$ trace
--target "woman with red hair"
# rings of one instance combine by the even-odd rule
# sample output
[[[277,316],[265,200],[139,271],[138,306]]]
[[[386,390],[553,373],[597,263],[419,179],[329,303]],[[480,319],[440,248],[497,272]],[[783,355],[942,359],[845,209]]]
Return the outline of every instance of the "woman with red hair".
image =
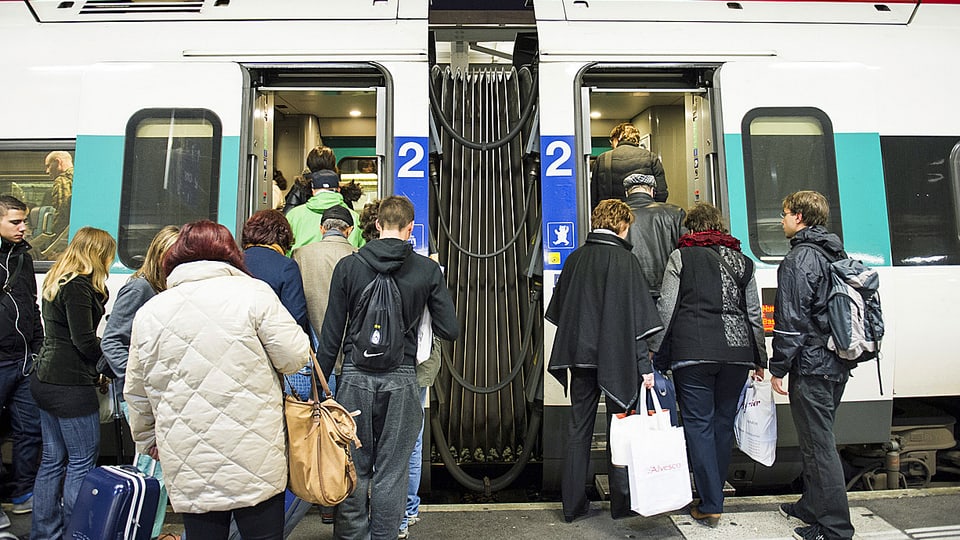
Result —
[[[283,494],[288,479],[280,379],[276,373],[292,374],[305,365],[310,341],[267,284],[248,275],[241,251],[226,228],[208,220],[186,224],[163,260],[168,289],[150,300],[138,311],[133,325],[125,388],[132,434],[138,450],[163,462],[170,503],[182,517],[189,538],[227,538],[231,516],[235,518],[243,537],[281,540],[283,528]]]
[[[304,330],[309,333],[309,322],[307,314],[307,305],[300,268],[296,261],[284,255],[290,250],[294,240],[293,232],[285,216],[277,210],[262,210],[253,214],[245,223],[241,235],[244,261],[251,275],[269,284],[293,317]]]

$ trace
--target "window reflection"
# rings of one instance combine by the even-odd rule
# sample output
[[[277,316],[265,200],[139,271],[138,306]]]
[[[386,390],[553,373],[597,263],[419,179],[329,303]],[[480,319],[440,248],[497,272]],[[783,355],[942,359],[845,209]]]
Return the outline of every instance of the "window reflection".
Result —
[[[73,143],[57,142],[53,143],[37,142],[36,144],[26,143],[19,145],[28,149],[0,149],[0,195],[10,195],[24,202],[28,208],[28,223],[27,240],[33,248],[31,254],[39,269],[43,269],[50,262],[66,247],[69,234],[70,212],[72,200],[73,174]]]
[[[775,260],[782,258],[789,250],[789,241],[784,236],[780,219],[783,198],[790,193],[801,190],[815,190],[825,195],[831,204],[828,228],[842,237],[832,125],[824,112],[811,108],[760,108],[749,111],[742,122],[748,212],[749,216],[751,249],[762,259]]]
[[[960,202],[960,137],[946,137],[904,136],[900,137],[881,137],[881,144],[892,253],[894,265],[960,265]]]
[[[219,118],[211,111],[200,109],[148,109],[137,112],[128,123],[124,162],[120,223],[118,238],[118,252],[123,263],[130,268],[139,268],[151,239],[165,225],[178,225],[202,219],[217,220],[221,126]]]

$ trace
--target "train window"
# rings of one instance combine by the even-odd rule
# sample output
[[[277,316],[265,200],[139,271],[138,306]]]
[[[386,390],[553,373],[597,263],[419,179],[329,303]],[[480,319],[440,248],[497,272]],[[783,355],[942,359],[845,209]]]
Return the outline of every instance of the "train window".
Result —
[[[893,265],[960,265],[960,153],[960,137],[912,136],[883,136],[881,143]]]
[[[217,220],[221,142],[221,122],[214,112],[203,109],[145,109],[134,114],[127,123],[123,173],[120,221],[118,231],[118,253],[122,262],[129,268],[140,268],[147,248],[154,235],[165,225],[178,225],[202,219]]]
[[[0,195],[12,195],[28,206],[28,223],[27,240],[33,248],[31,253],[39,269],[45,270],[56,257],[66,246],[68,240],[73,178],[73,142],[58,142],[52,144],[43,142],[16,144],[5,143],[0,149]]]
[[[828,228],[842,237],[832,125],[825,112],[814,108],[758,108],[748,112],[743,119],[742,128],[747,205],[749,225],[750,244],[755,254],[763,260],[779,260],[789,251],[789,241],[784,237],[779,215],[782,209],[782,199],[790,193],[801,190],[815,190],[825,195],[831,206]]]

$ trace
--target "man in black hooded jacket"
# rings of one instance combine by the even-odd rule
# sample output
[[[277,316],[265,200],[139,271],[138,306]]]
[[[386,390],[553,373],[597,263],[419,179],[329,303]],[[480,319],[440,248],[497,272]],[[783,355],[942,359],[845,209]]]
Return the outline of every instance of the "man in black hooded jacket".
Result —
[[[396,539],[405,510],[409,460],[419,433],[423,412],[416,379],[417,326],[425,307],[429,308],[434,335],[446,340],[457,339],[459,320],[440,268],[434,261],[413,252],[409,239],[413,227],[414,207],[407,197],[391,196],[380,202],[377,222],[380,238],[365,244],[356,254],[342,258],[333,271],[328,304],[321,331],[318,361],[325,374],[332,369],[342,342],[343,356],[342,372],[337,384],[337,400],[349,411],[360,410],[361,414],[357,417],[357,434],[362,446],[352,452],[357,474],[357,487],[350,496],[337,507],[333,535],[340,538]],[[391,274],[400,292],[403,329],[410,329],[404,336],[403,358],[396,358],[397,367],[386,371],[362,370],[362,353],[353,341],[357,326],[363,322],[357,310],[361,294],[378,273]]]
[[[806,242],[816,244],[836,258],[846,258],[841,240],[825,228],[830,208],[822,194],[812,191],[800,191],[787,196],[783,201],[782,224],[785,235],[791,240],[791,249],[780,264],[774,318],[773,356],[769,363],[773,390],[785,396],[782,379],[789,373],[789,391],[791,411],[798,435],[803,467],[803,494],[798,502],[781,504],[780,513],[804,521],[809,526],[796,528],[794,537],[802,540],[843,539],[853,538],[854,530],[850,518],[844,475],[833,432],[834,419],[850,374],[848,364],[827,347],[829,324],[827,320],[827,295],[830,283],[830,261],[814,248],[803,246]]]
[[[43,341],[43,332],[37,298],[37,287],[32,257],[28,252],[32,247],[23,239],[26,231],[26,204],[11,196],[3,194],[0,198],[0,289],[0,405],[6,408],[10,417],[14,444],[13,455],[13,469],[14,485],[12,495],[15,513],[28,513],[32,507],[31,497],[41,448],[41,433],[38,409],[29,389],[28,375],[33,365],[32,355],[38,353]],[[9,519],[0,510],[0,529],[10,525]]]

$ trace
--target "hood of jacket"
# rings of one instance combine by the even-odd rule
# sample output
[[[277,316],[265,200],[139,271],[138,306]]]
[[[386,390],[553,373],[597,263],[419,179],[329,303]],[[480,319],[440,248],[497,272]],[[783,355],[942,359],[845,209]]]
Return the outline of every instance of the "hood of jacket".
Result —
[[[201,260],[181,264],[174,268],[168,277],[167,281],[168,289],[183,283],[198,281],[217,277],[236,276],[249,276],[248,274],[226,262],[218,261]]]
[[[817,226],[807,227],[798,231],[790,241],[792,247],[803,242],[816,244],[824,249],[833,256],[837,258],[845,258],[846,256],[842,242],[836,234],[829,232],[824,226],[818,225]]]
[[[359,250],[358,254],[379,273],[392,273],[399,269],[407,258],[413,251],[413,247],[410,243],[394,238],[385,238],[372,241],[365,245]]]
[[[343,198],[340,193],[332,191],[321,191],[314,195],[305,203],[307,208],[313,212],[321,214],[328,208],[335,205],[341,205],[345,206]]]

